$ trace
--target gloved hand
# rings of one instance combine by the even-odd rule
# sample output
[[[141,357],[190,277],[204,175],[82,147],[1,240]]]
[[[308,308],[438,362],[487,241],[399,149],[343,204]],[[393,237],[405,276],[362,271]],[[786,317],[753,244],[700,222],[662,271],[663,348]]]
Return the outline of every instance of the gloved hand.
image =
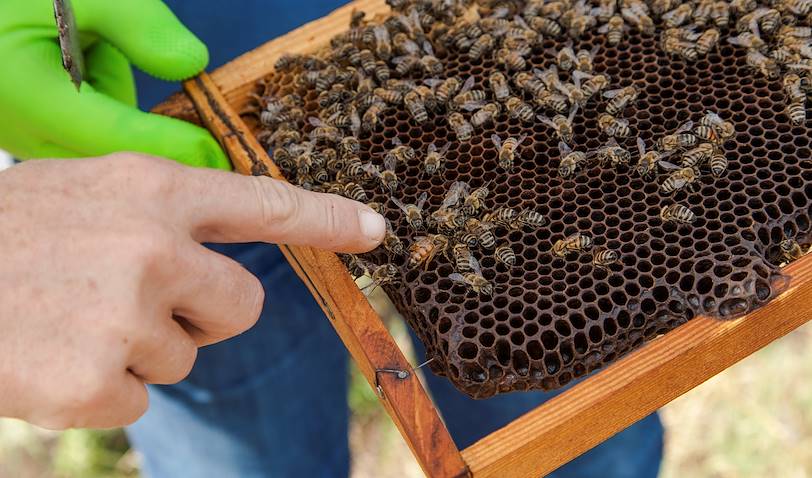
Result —
[[[218,144],[206,130],[175,119],[142,112],[137,109],[135,87],[129,63],[158,78],[175,81],[191,77],[203,69],[208,61],[208,52],[204,44],[188,31],[160,0],[72,0],[85,54],[86,76],[79,94],[62,66],[54,17],[52,0],[1,0],[0,5],[0,113],[0,147],[20,158],[95,156],[117,151],[136,151],[174,159],[189,165],[229,169],[230,164]]]

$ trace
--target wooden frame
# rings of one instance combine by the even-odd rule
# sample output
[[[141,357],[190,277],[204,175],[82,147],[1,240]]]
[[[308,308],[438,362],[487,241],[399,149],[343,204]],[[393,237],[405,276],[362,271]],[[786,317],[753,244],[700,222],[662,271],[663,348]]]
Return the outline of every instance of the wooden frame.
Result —
[[[805,257],[784,269],[790,283],[784,293],[762,308],[741,319],[725,322],[699,317],[653,341],[462,451],[458,450],[413,370],[385,327],[334,254],[306,247],[281,246],[283,253],[316,298],[370,384],[379,390],[382,404],[395,422],[427,476],[440,478],[473,477],[534,477],[549,473],[745,357],[812,319],[812,303],[805,299],[812,296],[812,257]],[[273,63],[282,53],[309,52],[346,27],[352,8],[359,8],[374,16],[387,10],[382,0],[358,0],[234,60],[209,76],[204,74],[183,84],[187,94],[178,94],[154,111],[206,125],[229,154],[237,170],[244,174],[266,173],[281,179],[280,173],[235,111],[241,111],[256,81],[271,72]]]

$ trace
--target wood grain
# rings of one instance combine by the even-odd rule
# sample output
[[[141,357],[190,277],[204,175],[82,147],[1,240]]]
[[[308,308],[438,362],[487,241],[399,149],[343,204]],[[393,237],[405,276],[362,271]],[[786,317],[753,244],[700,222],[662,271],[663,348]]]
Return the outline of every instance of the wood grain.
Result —
[[[427,476],[442,478],[457,478],[469,475],[460,454],[421,383],[379,317],[362,294],[337,256],[329,252],[307,247],[280,245],[282,252],[311,292],[347,347],[361,371],[373,387],[379,384],[383,392],[381,401],[406,440]],[[224,147],[238,172],[245,174],[266,174],[277,179],[284,180],[280,172],[239,117],[230,107],[211,79],[204,74],[185,83],[184,87],[200,115],[202,121]],[[376,372],[382,369],[408,370],[408,377],[398,378],[394,373]]]
[[[475,478],[497,477],[502,478],[535,477],[549,473],[749,355],[812,319],[812,256],[806,256],[784,269],[791,280],[789,289],[762,308],[738,320],[722,321],[699,317],[653,341],[607,368],[464,450],[463,456]]]

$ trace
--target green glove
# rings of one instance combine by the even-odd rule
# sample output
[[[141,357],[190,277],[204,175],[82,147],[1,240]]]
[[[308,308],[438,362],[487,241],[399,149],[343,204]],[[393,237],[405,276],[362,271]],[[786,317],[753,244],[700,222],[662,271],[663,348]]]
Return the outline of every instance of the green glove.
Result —
[[[230,164],[218,144],[205,129],[174,119],[137,110],[135,89],[130,62],[147,73],[162,79],[176,81],[191,77],[203,69],[208,61],[208,52],[204,44],[182,25],[165,4],[158,0],[72,0],[85,54],[86,76],[79,94],[62,67],[54,17],[52,0],[0,0],[0,147],[21,158],[97,156],[117,151],[136,151],[177,160],[189,165],[230,169]]]

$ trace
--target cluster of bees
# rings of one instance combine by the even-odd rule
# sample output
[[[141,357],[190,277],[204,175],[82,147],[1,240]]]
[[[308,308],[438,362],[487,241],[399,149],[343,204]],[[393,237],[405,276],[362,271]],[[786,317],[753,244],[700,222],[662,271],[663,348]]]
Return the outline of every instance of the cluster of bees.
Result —
[[[664,194],[695,187],[702,170],[718,177],[726,171],[727,161],[720,145],[734,134],[733,125],[709,111],[696,123],[688,122],[649,147],[638,137],[638,162],[631,165],[632,154],[616,141],[633,136],[623,112],[640,94],[634,86],[612,89],[609,76],[595,71],[593,60],[598,50],[575,50],[572,42],[593,31],[604,34],[609,45],[618,45],[630,28],[654,36],[656,21],[664,26],[660,44],[664,51],[692,62],[717,47],[723,31],[737,32],[727,42],[748,48],[748,64],[772,78],[784,68],[789,72],[783,81],[790,101],[789,115],[796,124],[806,119],[804,105],[812,86],[812,51],[809,24],[812,0],[774,0],[767,8],[751,0],[704,0],[685,2],[678,0],[498,0],[482,0],[472,9],[471,0],[387,0],[394,13],[380,22],[369,21],[363,12],[353,12],[348,30],[332,38],[328,47],[312,55],[285,55],[276,62],[276,71],[294,75],[296,91],[316,94],[318,111],[306,111],[304,96],[294,93],[274,95],[270,82],[256,98],[255,113],[261,126],[258,136],[290,181],[306,189],[337,194],[360,201],[383,213],[385,204],[370,202],[371,190],[385,193],[416,237],[407,245],[395,232],[400,229],[390,224],[383,246],[390,258],[403,257],[408,268],[426,267],[435,257],[444,256],[456,267],[450,278],[483,295],[493,295],[495,285],[484,278],[474,253],[492,253],[496,261],[512,268],[516,261],[515,253],[497,237],[515,230],[541,228],[546,220],[536,211],[503,207],[491,210],[485,207],[490,184],[474,187],[458,181],[449,187],[441,207],[427,212],[425,192],[413,205],[399,199],[399,170],[418,163],[426,176],[442,174],[450,142],[418,151],[394,138],[380,158],[361,150],[361,139],[382,129],[385,112],[405,110],[414,124],[423,125],[431,117],[444,118],[458,143],[470,140],[476,131],[506,118],[528,124],[543,124],[560,139],[559,174],[567,179],[596,160],[601,166],[627,166],[644,177],[664,177],[659,186]],[[608,141],[595,151],[583,152],[572,146],[574,120],[578,112],[605,103],[597,122]],[[442,56],[455,55],[476,63],[490,58],[497,66],[480,85],[474,78],[445,77]],[[400,270],[393,264],[374,265],[357,256],[344,257],[353,275],[371,275],[371,287],[400,281]],[[509,173],[526,137],[492,135],[499,168]],[[576,233],[553,244],[551,253],[561,258],[593,248],[591,237]],[[545,38],[571,38],[561,49],[545,51],[552,59],[545,69],[529,69],[528,56],[541,50]],[[688,207],[672,203],[661,210],[663,220],[689,224],[697,217]],[[608,267],[618,261],[618,252],[597,247],[592,252],[595,267]]]

